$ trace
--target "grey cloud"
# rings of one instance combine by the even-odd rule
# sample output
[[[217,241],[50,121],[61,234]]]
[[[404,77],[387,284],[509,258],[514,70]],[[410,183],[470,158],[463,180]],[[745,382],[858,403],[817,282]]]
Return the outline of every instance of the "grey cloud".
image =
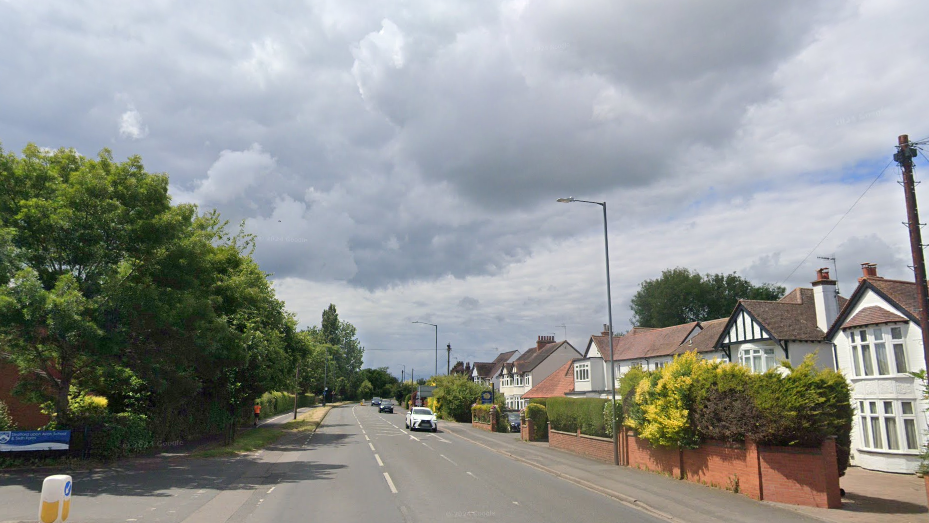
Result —
[[[480,307],[480,301],[472,297],[467,296],[460,299],[458,303],[459,307],[466,310],[474,310]]]

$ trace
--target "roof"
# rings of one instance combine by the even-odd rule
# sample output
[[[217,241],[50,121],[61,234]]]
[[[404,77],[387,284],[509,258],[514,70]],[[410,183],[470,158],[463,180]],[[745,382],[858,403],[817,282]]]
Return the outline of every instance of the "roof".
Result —
[[[672,355],[700,324],[698,321],[662,328],[652,329],[628,334],[614,339],[613,347],[615,360],[625,360]],[[605,361],[610,361],[608,352],[601,350]],[[598,345],[606,345],[606,339],[598,340]]]
[[[842,329],[847,328],[887,323],[908,322],[906,318],[882,307],[876,305],[863,308],[842,325]]]
[[[570,343],[566,341],[548,343],[540,348],[537,346],[528,349],[512,362],[506,363],[503,366],[507,369],[508,373],[523,373],[532,371],[537,366],[552,354],[563,347],[568,347],[580,356],[580,354]]]
[[[817,326],[813,292],[812,288],[796,288],[778,301],[740,300],[737,310],[740,306],[747,311],[775,338],[779,340],[814,341],[822,341],[826,334]]]
[[[492,376],[491,372],[495,364],[488,362],[474,362],[472,369],[472,373],[476,372],[478,376],[484,378],[488,378]]]
[[[841,309],[836,321],[828,331],[827,335],[831,340],[835,335],[837,330],[845,327],[847,322],[851,321],[850,315],[852,310],[855,306],[868,291],[872,291],[879,296],[905,318],[893,321],[911,321],[919,325],[918,289],[915,282],[887,279],[879,277],[867,277],[860,280],[857,288]]]
[[[528,391],[521,396],[525,399],[538,398],[545,398],[565,395],[565,393],[574,391],[574,381],[573,366],[576,359],[573,359],[555,371]]]
[[[695,351],[699,353],[710,352],[717,350],[715,346],[716,341],[724,330],[728,322],[729,318],[721,318],[700,323],[702,330],[676,349],[673,354],[682,354],[686,352]]]

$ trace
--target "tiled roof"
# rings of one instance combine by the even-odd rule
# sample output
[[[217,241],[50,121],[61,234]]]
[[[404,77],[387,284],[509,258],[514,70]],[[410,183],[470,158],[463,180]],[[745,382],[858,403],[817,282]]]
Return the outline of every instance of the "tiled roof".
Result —
[[[716,351],[715,343],[727,325],[729,318],[722,318],[699,323],[703,329],[689,340],[678,347],[673,354],[681,354],[695,350],[699,353]]]
[[[918,318],[919,314],[918,295],[918,290],[915,282],[912,282],[879,278],[869,278],[865,280],[875,288],[890,298],[903,308],[914,317]]]
[[[797,288],[778,301],[740,300],[740,304],[750,313],[776,338],[780,340],[819,341],[823,339],[825,334],[816,324],[816,315],[813,296],[813,290],[809,288]]]
[[[870,306],[862,309],[858,312],[842,325],[842,328],[860,327],[861,326],[888,323],[907,322],[908,320],[902,316],[884,308],[879,306]]]
[[[473,371],[476,371],[477,376],[484,378],[489,378],[492,376],[491,371],[493,370],[494,364],[489,362],[475,362],[473,365]]]
[[[571,360],[522,395],[523,399],[540,398],[545,398],[565,395],[565,393],[574,391],[574,384],[573,365],[575,360]]]
[[[493,367],[490,374],[491,377],[497,376],[501,371],[504,365],[512,356],[518,352],[517,350],[514,350],[499,354],[492,363]]]
[[[843,305],[835,323],[831,326],[827,335],[832,339],[840,328],[845,328],[847,323],[852,321],[851,311],[869,291],[883,297],[896,312],[906,317],[903,321],[912,321],[919,324],[918,290],[915,282],[886,279],[879,277],[866,277],[859,280],[859,285],[849,299]],[[847,325],[851,327],[859,325]]]
[[[630,333],[613,339],[613,345],[615,360],[624,360],[671,355],[684,341],[698,325],[699,321],[691,323]],[[605,361],[610,361],[609,351],[605,349],[607,341],[604,336],[593,336],[603,356]]]
[[[554,352],[563,346],[566,346],[577,352],[566,340],[560,342],[548,343],[540,348],[534,347],[528,349],[512,362],[512,367],[507,366],[508,369],[514,369],[516,373],[521,373],[528,372],[532,370]]]

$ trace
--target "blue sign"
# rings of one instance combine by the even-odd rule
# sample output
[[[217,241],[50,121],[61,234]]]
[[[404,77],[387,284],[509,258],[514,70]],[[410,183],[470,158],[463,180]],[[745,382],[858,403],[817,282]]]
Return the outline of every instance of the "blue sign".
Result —
[[[488,391],[483,391],[481,394],[481,404],[491,404],[493,396],[492,392]]]
[[[28,451],[51,450],[67,450],[69,446],[71,430],[56,430],[54,431],[0,431],[0,452],[7,451]]]
[[[66,484],[64,489],[64,493],[66,497],[71,495],[72,485],[72,484],[69,480]]]

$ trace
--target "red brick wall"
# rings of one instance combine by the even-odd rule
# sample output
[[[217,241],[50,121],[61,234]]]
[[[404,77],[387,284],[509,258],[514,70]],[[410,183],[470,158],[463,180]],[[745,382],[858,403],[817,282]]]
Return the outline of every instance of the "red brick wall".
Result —
[[[563,432],[552,430],[549,426],[549,447],[555,448],[602,461],[612,463],[613,461],[613,449],[611,439]]]
[[[0,361],[0,400],[8,406],[14,422],[20,430],[34,430],[47,424],[50,418],[42,413],[37,405],[22,402],[11,394],[12,389],[18,381],[20,376],[17,367],[9,363]]]
[[[763,500],[825,508],[841,508],[841,503],[835,443],[835,438],[828,438],[819,449],[784,447],[759,447],[759,457],[763,488]]]
[[[721,442],[705,442],[699,449],[684,449],[683,454],[683,464],[684,478],[691,481],[729,490],[736,491],[754,499],[761,499],[761,479],[759,471],[757,446],[752,442],[747,442],[743,448],[734,448],[726,445]]]
[[[472,427],[478,428],[484,430],[493,432],[494,431],[491,424],[479,422],[472,420]]]
[[[631,431],[627,436],[627,448],[628,466],[660,473],[668,474],[677,479],[681,479],[681,466],[682,458],[679,449],[654,447],[644,439],[639,439]]]

